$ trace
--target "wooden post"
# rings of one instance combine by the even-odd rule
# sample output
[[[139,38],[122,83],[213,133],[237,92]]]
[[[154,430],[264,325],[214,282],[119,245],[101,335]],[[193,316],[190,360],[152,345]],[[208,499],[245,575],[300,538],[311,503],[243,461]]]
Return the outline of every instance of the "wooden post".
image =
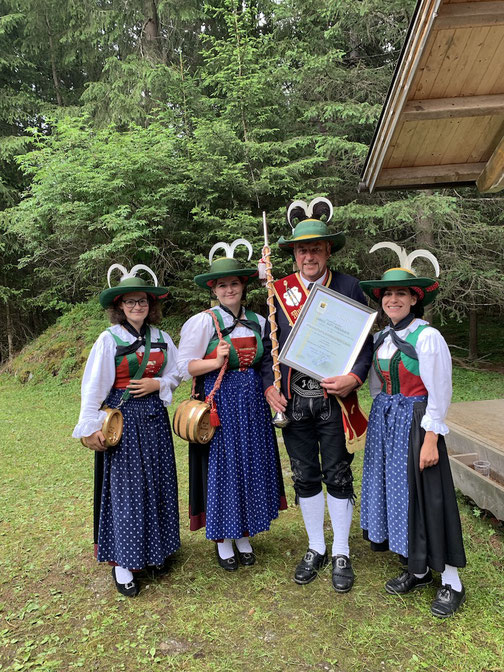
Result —
[[[424,248],[429,250],[433,250],[434,244],[432,222],[431,218],[424,213],[424,211],[419,211],[417,218],[417,230],[418,234],[416,247],[420,248]],[[433,316],[433,312],[432,305],[430,305],[425,308],[424,317],[430,324],[432,324]],[[432,190],[422,190],[422,194],[427,197],[432,196]]]

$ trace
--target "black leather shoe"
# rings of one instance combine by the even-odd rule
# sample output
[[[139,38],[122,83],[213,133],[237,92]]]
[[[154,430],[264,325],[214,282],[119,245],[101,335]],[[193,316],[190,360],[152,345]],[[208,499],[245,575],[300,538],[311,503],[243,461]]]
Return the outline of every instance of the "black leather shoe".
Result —
[[[433,602],[432,601],[431,610],[432,614],[440,618],[451,617],[465,601],[465,590],[463,586],[461,591],[457,591],[452,588],[451,585],[447,584],[440,587]]]
[[[335,590],[340,593],[345,593],[350,591],[354,583],[355,577],[350,560],[346,555],[337,555],[332,557],[332,583]]]
[[[167,557],[163,563],[159,565],[148,565],[143,571],[145,575],[148,579],[154,580],[160,578],[164,576],[170,572],[173,566],[174,560],[174,555]]]
[[[296,568],[294,576],[294,581],[301,585],[307,584],[314,580],[317,576],[319,571],[327,565],[328,561],[327,550],[324,554],[320,554],[312,549],[308,549],[303,558]]]
[[[250,566],[254,565],[256,561],[256,557],[253,551],[251,552],[241,552],[236,546],[236,552],[239,561],[241,565],[246,566]]]
[[[227,559],[222,559],[219,554],[218,549],[217,543],[216,542],[215,547],[218,563],[220,567],[227,571],[236,571],[238,568],[238,564],[237,560],[236,555],[234,555]]]
[[[422,588],[432,583],[432,574],[430,569],[424,577],[418,578],[412,573],[406,570],[397,577],[386,582],[385,586],[385,590],[390,594],[400,595],[408,593],[418,588]]]
[[[127,597],[134,597],[138,595],[140,588],[139,584],[137,580],[133,579],[133,581],[128,583],[123,584],[118,582],[116,577],[115,568],[116,567],[112,567],[112,573],[116,587],[119,593]]]

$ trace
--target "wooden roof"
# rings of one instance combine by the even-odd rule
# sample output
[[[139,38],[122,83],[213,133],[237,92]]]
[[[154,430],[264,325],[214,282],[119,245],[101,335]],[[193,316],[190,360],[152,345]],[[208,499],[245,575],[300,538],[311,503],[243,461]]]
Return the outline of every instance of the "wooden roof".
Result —
[[[476,183],[480,192],[487,193],[504,189],[504,0],[465,1],[453,0],[419,0],[408,33],[366,161],[358,191],[392,188],[423,188],[433,186]]]

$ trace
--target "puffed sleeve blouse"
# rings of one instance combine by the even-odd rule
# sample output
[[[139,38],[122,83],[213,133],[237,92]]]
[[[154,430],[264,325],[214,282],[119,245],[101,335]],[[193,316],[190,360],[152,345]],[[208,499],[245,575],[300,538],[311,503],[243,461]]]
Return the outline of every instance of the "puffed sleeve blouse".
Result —
[[[420,333],[415,347],[418,357],[420,376],[428,392],[428,397],[426,410],[421,422],[422,428],[426,431],[431,431],[437,434],[445,435],[449,433],[445,420],[452,396],[452,366],[451,355],[446,341],[438,330],[429,326]],[[397,349],[388,335],[378,350],[377,355],[379,359],[390,359]],[[381,383],[373,366],[369,378],[370,395],[375,398],[381,390]],[[408,334],[413,332],[421,325],[428,325],[428,322],[417,318],[404,329],[396,332],[399,337],[404,340]],[[375,340],[379,335],[375,334]]]
[[[107,330],[100,334],[92,348],[86,364],[81,386],[81,409],[78,423],[74,429],[72,436],[76,438],[87,437],[100,429],[107,414],[99,409],[108,395],[115,381],[116,371],[115,361],[116,343],[111,333]],[[167,346],[166,364],[159,379],[160,383],[159,395],[165,406],[171,403],[173,392],[180,383],[180,378],[177,368],[177,349],[169,335],[165,332],[151,326],[152,351],[156,349],[154,343],[159,340],[160,332]],[[136,338],[120,325],[113,325],[110,330],[125,341],[132,344]],[[145,347],[141,345],[137,352],[141,353],[145,352]]]
[[[214,322],[212,316],[206,312],[202,312],[190,317],[183,326],[181,332],[181,336],[178,351],[178,371],[183,380],[187,380],[191,378],[188,370],[188,366],[191,361],[204,358],[208,345],[214,334],[215,330]],[[254,334],[252,330],[238,323],[230,335],[231,338],[240,338],[250,336]],[[233,317],[228,313],[221,310],[217,307],[223,319],[225,327],[231,326],[233,322]],[[264,337],[265,323],[265,318],[260,315],[256,314],[261,328],[261,337]]]

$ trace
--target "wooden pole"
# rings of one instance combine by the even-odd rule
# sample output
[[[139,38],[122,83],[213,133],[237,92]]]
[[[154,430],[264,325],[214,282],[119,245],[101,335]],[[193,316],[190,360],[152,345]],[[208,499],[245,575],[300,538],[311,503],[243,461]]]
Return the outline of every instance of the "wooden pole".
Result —
[[[266,269],[267,302],[268,308],[268,319],[270,326],[270,337],[272,345],[272,349],[271,353],[273,361],[274,383],[275,388],[280,392],[281,386],[281,374],[278,359],[278,353],[279,347],[277,335],[278,329],[276,319],[276,309],[274,303],[273,278],[272,274],[271,251],[269,247],[266,213],[263,211],[264,244],[262,251],[262,257],[265,263]]]

